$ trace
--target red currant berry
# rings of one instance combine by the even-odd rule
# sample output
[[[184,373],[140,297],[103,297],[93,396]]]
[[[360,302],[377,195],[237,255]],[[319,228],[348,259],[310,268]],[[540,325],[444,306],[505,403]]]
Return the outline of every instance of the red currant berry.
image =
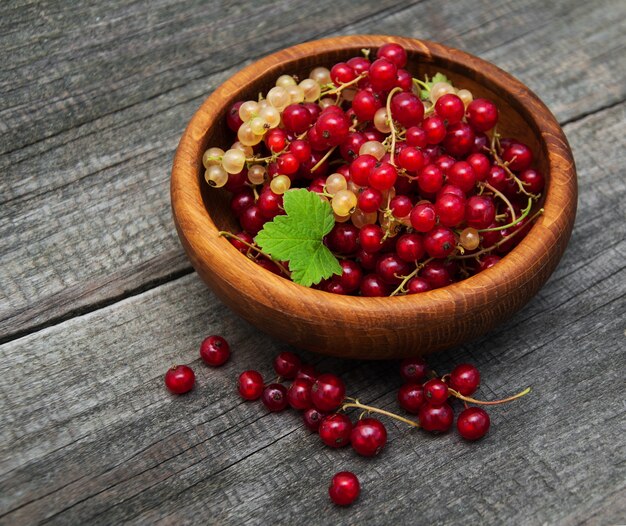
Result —
[[[396,249],[398,257],[404,261],[409,262],[415,262],[420,260],[424,254],[424,250],[422,238],[419,234],[413,233],[407,233],[399,237],[396,244]]]
[[[208,337],[202,341],[200,348],[200,355],[204,362],[209,365],[215,367],[223,365],[230,358],[230,348],[228,342],[221,336],[214,335]]]
[[[371,84],[375,91],[387,91],[393,88],[397,79],[397,66],[392,62],[384,58],[379,58],[371,64],[369,71],[369,79]]]
[[[345,84],[355,79],[356,78],[356,74],[354,70],[344,62],[340,62],[331,67],[330,73],[331,79],[335,85]]]
[[[374,156],[367,154],[359,156],[350,163],[350,176],[352,181],[359,186],[367,186],[369,177],[378,161]]]
[[[448,153],[456,157],[460,157],[468,154],[472,150],[474,143],[474,131],[466,122],[458,122],[448,126],[446,135],[443,144]]]
[[[454,232],[449,228],[442,226],[437,226],[424,235],[424,246],[429,256],[435,258],[444,258],[450,255],[455,250],[456,244],[456,238]]]
[[[422,192],[429,194],[435,193],[441,189],[443,184],[443,171],[435,164],[429,164],[421,171],[417,180],[419,188]]]
[[[274,369],[279,376],[288,379],[292,379],[296,377],[297,373],[301,366],[301,360],[294,352],[285,351],[276,356],[273,363]]]
[[[324,444],[330,447],[337,448],[345,446],[350,443],[350,437],[352,429],[352,423],[349,417],[342,413],[334,413],[323,418],[320,424],[318,432],[321,439]]]
[[[379,251],[383,248],[382,242],[384,235],[382,228],[378,225],[365,225],[360,230],[359,235],[359,239],[362,249],[370,253],[374,253]]]
[[[377,273],[384,282],[389,285],[397,285],[402,281],[403,277],[410,273],[410,269],[406,262],[397,255],[395,254],[389,254],[383,256],[378,260],[376,269]]]
[[[299,104],[291,104],[284,109],[282,113],[282,119],[285,129],[290,132],[297,135],[301,134],[311,126],[313,121],[311,113],[303,106]]]
[[[230,174],[224,188],[230,192],[237,192],[246,189],[246,185],[248,181],[247,174],[248,173],[246,167],[243,170],[236,174]]]
[[[359,195],[357,199],[357,205],[360,210],[366,213],[370,213],[378,211],[378,210],[382,204],[383,197],[381,192],[374,188],[365,188]]]
[[[452,408],[446,403],[440,406],[434,406],[426,402],[420,409],[418,415],[419,425],[425,430],[431,432],[438,432],[443,433],[449,430],[453,422],[453,418],[454,416]]]
[[[430,203],[427,202],[423,203],[418,203],[413,209],[410,216],[411,226],[418,232],[422,232],[422,233],[431,231],[434,227],[436,223],[436,214],[435,207]]]
[[[265,136],[264,141],[269,150],[273,153],[278,153],[282,151],[286,148],[287,144],[287,134],[284,129],[279,128],[275,128],[268,131]]]
[[[482,438],[488,432],[490,425],[490,419],[488,413],[481,408],[475,407],[470,407],[461,412],[457,420],[457,429],[459,433],[464,439],[473,441]]]
[[[354,57],[350,59],[345,63],[358,75],[359,75],[369,70],[371,64],[369,60],[363,57]]]
[[[263,214],[258,205],[252,205],[243,212],[240,218],[240,222],[243,229],[254,236],[262,229],[267,219]]]
[[[465,216],[465,199],[456,195],[450,193],[446,193],[438,197],[435,203],[435,208],[440,224],[446,227],[454,227],[460,224],[463,220]]]
[[[407,70],[400,68],[397,72],[396,82],[395,87],[398,87],[407,92],[411,90],[413,82],[412,81],[412,76]]]
[[[391,200],[389,206],[395,218],[403,218],[408,216],[412,210],[413,206],[411,200],[408,196],[404,195],[398,195]]]
[[[438,99],[435,105],[435,111],[437,115],[449,123],[452,124],[459,122],[463,117],[465,113],[465,107],[463,101],[455,94],[448,93],[438,98]]]
[[[474,188],[476,181],[476,176],[472,167],[468,162],[460,161],[452,165],[447,172],[447,179],[449,183],[458,187],[466,193],[470,192]]]
[[[423,358],[418,357],[416,358],[407,358],[402,361],[400,367],[400,376],[407,382],[418,382],[428,375],[429,368],[426,362]]]
[[[441,143],[446,137],[446,128],[443,120],[437,116],[432,116],[427,118],[423,122],[422,127],[425,133],[427,144],[434,145]]]
[[[478,229],[483,229],[488,228],[495,219],[496,210],[493,201],[490,197],[482,195],[483,196],[472,196],[467,200],[465,208],[465,218],[468,226]]]
[[[179,365],[169,368],[165,375],[165,385],[170,392],[174,394],[183,394],[188,392],[193,388],[195,381],[195,375],[192,369],[185,365]]]
[[[262,192],[257,201],[257,206],[264,217],[269,220],[274,218],[276,216],[284,213],[283,206],[283,195],[279,195],[274,193],[269,189]]]
[[[253,244],[254,240],[252,236],[248,233],[243,231],[236,234],[236,238],[230,238],[229,240],[232,245],[243,254],[247,254],[247,253],[250,248],[246,243]]]
[[[414,294],[419,293],[426,292],[432,289],[428,281],[420,277],[414,277],[409,280],[406,286],[407,290],[407,294]]]
[[[311,158],[311,148],[307,141],[301,140],[294,140],[289,144],[288,151],[295,156],[300,163],[301,164],[310,162]]]
[[[329,496],[333,503],[342,506],[347,506],[353,503],[359,495],[360,491],[360,484],[358,479],[352,472],[340,472],[333,476],[329,489]]]
[[[491,254],[482,258],[479,262],[479,267],[480,271],[483,271],[494,266],[501,259],[498,255]]]
[[[441,379],[432,379],[425,383],[423,387],[424,389],[424,395],[429,403],[433,406],[441,406],[447,401],[449,394],[447,385]]]
[[[238,101],[233,104],[230,108],[227,113],[226,119],[227,125],[232,131],[236,133],[243,122],[239,115],[239,110],[240,106],[245,102],[243,101]]]
[[[353,161],[355,159],[359,156],[359,152],[360,148],[367,140],[363,134],[358,132],[351,132],[340,146],[340,151],[342,158],[349,162]],[[349,169],[347,165],[344,165],[348,172],[349,174]]]
[[[532,152],[528,146],[522,143],[516,142],[503,149],[502,156],[503,161],[507,162],[510,169],[514,171],[522,171],[529,168],[533,161],[533,156]]]
[[[450,387],[457,391],[464,396],[470,396],[478,389],[480,382],[480,374],[477,368],[471,364],[461,364],[456,366],[450,374],[450,380],[449,378]]]
[[[426,133],[422,128],[418,127],[412,127],[408,129],[407,128],[405,138],[407,145],[412,146],[418,148],[424,148],[427,146]]]
[[[382,46],[378,49],[376,57],[386,59],[394,64],[399,68],[403,68],[407,62],[407,56],[406,52],[404,48],[398,44],[394,43],[387,43]]]
[[[378,455],[382,450],[387,440],[387,434],[385,426],[377,419],[373,418],[363,418],[356,423],[351,432],[350,442],[354,450],[359,454],[366,457],[370,457]]]
[[[338,376],[327,373],[318,376],[312,387],[312,401],[314,406],[319,410],[325,412],[335,411],[343,402],[345,395],[345,384]]]
[[[486,99],[479,98],[474,100],[468,105],[467,112],[467,120],[474,130],[481,132],[487,131],[493,128],[498,122],[498,111],[496,105],[492,102]]]
[[[417,414],[420,408],[425,402],[424,390],[422,386],[416,383],[407,383],[399,389],[397,397],[400,407],[406,411],[413,414]]]
[[[326,238],[327,245],[332,251],[342,255],[353,255],[358,249],[359,229],[350,223],[337,223],[333,228]]]
[[[322,112],[315,125],[315,129],[319,133],[323,140],[327,141],[331,146],[338,145],[345,141],[350,131],[349,130],[351,124],[347,117],[343,113],[339,114],[332,112]]]
[[[400,167],[412,173],[417,173],[423,168],[425,160],[424,155],[419,149],[408,145],[407,147],[403,148],[398,157],[398,163]]]
[[[472,153],[465,159],[471,166],[474,172],[476,181],[484,181],[489,171],[491,164],[487,156],[481,153]]]
[[[311,431],[317,433],[319,429],[322,419],[327,415],[312,407],[304,411],[303,416],[303,420],[306,427]]]
[[[261,374],[254,370],[248,370],[240,374],[238,381],[238,391],[241,397],[245,400],[256,400],[260,398],[264,389],[264,383]]]
[[[355,261],[349,260],[341,260],[340,265],[342,269],[341,275],[333,277],[342,287],[348,294],[356,291],[359,287],[363,274],[361,267]]]
[[[391,113],[393,120],[399,122],[403,127],[407,128],[418,125],[422,122],[424,115],[424,105],[418,97],[411,93],[405,92],[401,92],[392,97],[390,105]]]
[[[246,189],[234,194],[231,200],[230,205],[231,210],[236,217],[240,217],[246,209],[253,205],[255,201],[254,195],[251,189]]]
[[[388,286],[378,274],[369,274],[364,276],[360,285],[360,292],[363,297],[382,297],[387,296],[390,291]]]
[[[397,177],[397,170],[393,165],[387,162],[379,162],[373,169],[368,178],[368,185],[381,191],[389,190],[395,184]]]
[[[539,171],[532,169],[526,169],[519,175],[519,179],[521,180],[524,185],[525,189],[529,192],[535,194],[539,194],[543,190],[545,183],[544,177]]]
[[[307,379],[300,379],[296,378],[289,387],[287,391],[287,399],[290,406],[297,410],[304,410],[312,407],[311,394],[312,382]]]
[[[449,271],[441,260],[434,260],[425,264],[421,272],[421,278],[425,280],[429,284],[432,289],[440,288],[448,285],[452,283],[452,278]]]
[[[288,403],[287,398],[287,390],[282,384],[274,383],[266,386],[263,391],[261,400],[270,412],[278,412],[284,410],[287,406]]]
[[[373,120],[375,112],[382,107],[382,104],[379,97],[375,94],[367,90],[359,90],[356,94],[352,102],[352,109],[360,122],[370,121]]]

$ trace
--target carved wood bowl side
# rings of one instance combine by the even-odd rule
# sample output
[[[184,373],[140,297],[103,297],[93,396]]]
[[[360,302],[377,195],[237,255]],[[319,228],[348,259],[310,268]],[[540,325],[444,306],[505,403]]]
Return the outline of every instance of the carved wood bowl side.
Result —
[[[223,302],[259,329],[301,348],[342,357],[376,359],[397,358],[427,353],[451,347],[481,336],[517,311],[533,297],[555,269],[569,240],[575,217],[577,198],[577,183],[574,163],[568,143],[556,119],[536,95],[516,79],[495,66],[472,55],[432,42],[389,36],[358,35],[325,39],[288,48],[257,61],[231,77],[206,99],[187,126],[176,153],[171,177],[171,196],[174,219],[182,244],[198,274]],[[441,71],[457,85],[496,102],[500,111],[499,132],[523,140],[532,147],[538,168],[546,175],[544,211],[522,242],[493,267],[470,278],[443,288],[419,294],[388,298],[373,298],[341,296],[303,287],[273,274],[250,261],[217,233],[222,229],[238,229],[229,207],[229,194],[224,190],[209,189],[203,180],[202,154],[207,147],[215,145],[226,147],[233,139],[225,124],[225,113],[233,102],[257,97],[260,91],[266,92],[280,74],[295,74],[304,79],[314,66],[327,66],[359,54],[362,47],[375,49],[387,42],[396,42],[406,47],[409,57],[408,70],[416,77]]]

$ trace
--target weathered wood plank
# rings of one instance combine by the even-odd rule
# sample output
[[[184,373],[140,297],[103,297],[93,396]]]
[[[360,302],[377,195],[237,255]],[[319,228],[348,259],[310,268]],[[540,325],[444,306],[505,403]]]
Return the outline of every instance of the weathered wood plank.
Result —
[[[143,1],[122,6],[83,5],[69,13],[69,7],[10,9],[0,19],[2,44],[11,50],[6,72],[0,73],[0,86],[8,106],[0,112],[12,152],[0,157],[2,206],[0,212],[0,262],[6,275],[0,295],[0,341],[67,317],[70,313],[107,303],[127,293],[189,270],[170,220],[167,185],[171,156],[186,121],[208,92],[245,61],[296,41],[334,32],[385,32],[437,39],[482,55],[520,77],[540,94],[564,121],[624,98],[623,35],[623,4],[615,1],[553,3],[537,1],[446,5],[431,1],[408,6],[391,1],[377,4],[328,3],[276,4],[264,11],[256,4],[245,9],[233,5],[173,4],[164,0],[147,6]],[[44,65],[54,65],[67,87],[58,92],[55,77],[37,74]],[[13,32],[36,16],[32,30]],[[298,32],[302,19],[317,20]],[[280,19],[279,29],[265,19]],[[207,53],[208,34],[215,43]],[[242,33],[249,38],[232,40]]]
[[[581,199],[575,234],[559,269],[529,306],[487,338],[432,357],[432,365],[441,372],[466,359],[477,364],[483,373],[481,392],[485,398],[500,397],[531,384],[535,391],[522,401],[492,410],[493,431],[477,445],[464,443],[454,434],[434,438],[389,423],[390,443],[381,457],[373,460],[358,459],[350,450],[330,451],[306,433],[296,414],[268,415],[259,404],[241,403],[233,390],[237,373],[248,366],[270,374],[270,359],[285,346],[262,335],[227,311],[192,274],[118,303],[0,346],[0,396],[5,424],[0,431],[0,520],[10,525],[36,522],[109,524],[121,522],[249,524],[292,522],[298,518],[312,524],[385,522],[402,524],[417,517],[427,524],[624,522],[620,499],[625,490],[624,406],[615,389],[622,384],[626,282],[623,194],[626,182],[619,176],[625,153],[616,147],[626,112],[625,103],[565,127],[578,156]],[[398,381],[395,363],[346,362],[307,355],[320,369],[342,373],[352,394],[392,409]],[[324,491],[331,475],[341,469],[351,469],[360,475],[364,488],[360,504],[344,511],[331,506]],[[198,341],[208,333],[222,333],[233,343],[234,357],[224,368],[208,370],[196,360]],[[198,375],[197,389],[186,397],[169,397],[161,385],[163,370],[173,361],[193,362]]]

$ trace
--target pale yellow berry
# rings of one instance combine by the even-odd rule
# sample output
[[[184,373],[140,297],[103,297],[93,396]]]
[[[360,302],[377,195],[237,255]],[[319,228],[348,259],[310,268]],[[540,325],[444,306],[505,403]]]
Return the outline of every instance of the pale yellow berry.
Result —
[[[471,92],[466,89],[462,89],[457,92],[457,96],[463,101],[465,107],[467,107],[473,100],[473,96]]]
[[[320,86],[315,80],[311,79],[305,79],[298,84],[302,88],[304,95],[304,102],[312,102],[316,101],[319,97],[321,91]]]
[[[309,73],[309,78],[314,80],[320,85],[324,85],[332,82],[330,75],[330,70],[324,67],[316,67]]]
[[[377,222],[378,216],[377,212],[366,213],[357,208],[351,216],[352,223],[358,228],[361,228],[366,225],[370,224],[374,224]]]
[[[257,144],[262,140],[263,136],[255,134],[250,124],[245,122],[239,127],[237,134],[239,141],[243,144],[247,146],[253,146]]]
[[[359,155],[364,155],[366,154],[374,156],[376,159],[380,160],[386,153],[386,149],[383,144],[378,141],[367,141],[361,145],[359,151]]]
[[[344,100],[348,101],[352,101],[354,99],[357,90],[353,88],[347,88],[342,91],[342,96]]]
[[[339,190],[333,197],[331,201],[331,205],[333,209],[334,213],[340,216],[348,216],[355,210],[357,203],[357,196],[353,193],[347,190]]]
[[[279,175],[274,177],[270,183],[270,190],[276,194],[281,195],[285,193],[289,189],[291,185],[291,181],[289,177],[285,175]]]
[[[274,107],[281,111],[290,104],[290,96],[286,89],[279,86],[276,86],[269,90],[267,97],[268,102]]]
[[[248,171],[248,179],[251,183],[256,185],[263,184],[265,181],[267,176],[267,172],[265,167],[259,164],[251,165]]]
[[[338,191],[347,189],[347,182],[345,178],[342,174],[337,173],[333,173],[327,177],[325,184],[325,188],[327,192],[332,195],[336,194]]]
[[[333,99],[329,97],[324,97],[326,98],[322,98],[319,102],[319,106],[323,109],[328,108],[326,107],[334,106],[336,101]]]
[[[277,78],[275,85],[280,87],[287,88],[291,86],[297,85],[295,80],[292,76],[288,75],[282,75]]]
[[[221,165],[221,158],[224,154],[224,150],[217,147],[213,147],[206,150],[203,155],[202,161],[205,168],[214,165]]]
[[[446,82],[437,82],[431,87],[430,94],[430,99],[433,104],[442,96],[446,94],[455,92],[455,88]]]
[[[279,110],[268,104],[259,110],[259,117],[263,118],[270,128],[275,128],[280,125],[281,119],[281,115]]]
[[[225,171],[231,174],[236,174],[242,171],[244,167],[246,158],[245,154],[241,150],[235,149],[230,149],[224,153],[222,161],[222,165]]]
[[[459,237],[460,242],[463,247],[468,250],[475,250],[479,246],[480,242],[480,236],[478,232],[475,228],[469,227],[464,229],[461,233]]]
[[[351,218],[350,214],[343,216],[341,216],[333,212],[334,218],[336,223],[342,223],[347,222]]]
[[[359,192],[364,188],[356,184],[351,180],[349,181],[348,182],[347,189],[354,193],[358,196]]]
[[[264,135],[269,128],[269,124],[261,117],[254,117],[250,122],[250,128],[255,135]]]
[[[236,141],[236,142],[232,144],[231,149],[238,149],[242,151],[246,156],[246,158],[254,156],[253,155],[253,148],[250,146],[245,145],[239,141]]]
[[[374,115],[373,122],[376,129],[381,132],[385,134],[391,132],[390,122],[388,117],[386,108],[384,107],[378,109]]]
[[[217,165],[212,165],[207,168],[204,175],[207,183],[214,188],[218,188],[223,187],[227,183],[228,179],[228,174],[221,166]]]
[[[259,110],[259,106],[258,102],[254,101],[246,101],[240,106],[239,111],[239,116],[243,122],[247,122],[257,114]]]
[[[305,96],[304,91],[301,87],[297,85],[293,85],[286,88],[287,92],[290,97],[290,104],[297,104],[303,102]]]

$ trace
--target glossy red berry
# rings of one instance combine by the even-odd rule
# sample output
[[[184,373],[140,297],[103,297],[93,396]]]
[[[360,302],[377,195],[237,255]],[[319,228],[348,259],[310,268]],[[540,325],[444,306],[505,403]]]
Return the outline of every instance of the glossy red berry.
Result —
[[[441,143],[446,137],[446,128],[443,119],[437,116],[431,116],[423,120],[422,128],[425,132],[427,144],[434,145]]]
[[[452,277],[448,269],[442,260],[434,260],[425,264],[419,276],[426,281],[430,286],[433,289],[444,287],[452,283]]]
[[[432,379],[424,384],[424,395],[429,404],[433,406],[441,406],[447,401],[449,394],[447,385],[441,379]]]
[[[465,218],[468,226],[478,229],[484,229],[489,227],[495,219],[496,209],[493,200],[487,196],[481,195],[479,196],[473,196],[468,199],[465,206]]]
[[[370,457],[378,455],[382,450],[387,440],[387,434],[385,426],[377,419],[373,418],[363,418],[356,423],[351,431],[350,442],[354,450],[359,454],[363,456]]]
[[[245,102],[243,101],[239,101],[234,103],[228,111],[226,117],[227,126],[234,132],[236,133],[243,122],[239,115],[239,110],[240,106]]]
[[[488,432],[490,425],[490,419],[488,413],[481,408],[475,407],[470,407],[461,412],[457,420],[457,429],[459,433],[464,439],[473,441],[482,438]]]
[[[422,151],[412,146],[407,146],[402,150],[398,156],[398,164],[400,167],[413,174],[418,173],[423,167],[425,162],[425,158]]]
[[[413,204],[411,200],[408,196],[404,195],[398,195],[390,201],[389,207],[396,218],[403,218],[408,216],[412,210]]]
[[[240,222],[243,229],[254,236],[262,229],[264,224],[267,220],[258,205],[252,205],[243,212],[240,218]]]
[[[478,370],[474,365],[465,363],[456,366],[450,374],[449,381],[450,387],[465,396],[471,396],[478,388],[480,384],[480,374]]]
[[[358,478],[352,472],[340,472],[333,476],[329,488],[329,496],[333,503],[342,506],[347,506],[351,504],[356,500],[360,493],[360,484]]]
[[[525,169],[519,176],[519,178],[522,182],[526,190],[531,193],[536,194],[541,193],[543,189],[545,184],[545,180],[543,175],[539,171],[532,169]]]
[[[527,145],[517,142],[516,142],[503,149],[502,154],[502,160],[508,163],[509,168],[514,171],[522,171],[529,168],[533,161],[533,155],[531,150]]]
[[[379,96],[367,90],[359,90],[356,94],[352,102],[352,108],[360,122],[370,121],[373,120],[375,114],[378,109],[382,107],[382,103]]]
[[[382,242],[384,235],[382,228],[378,225],[365,225],[360,229],[359,236],[360,246],[366,251],[370,253],[375,253],[381,250],[383,246]]]
[[[420,190],[425,193],[430,194],[438,192],[442,187],[444,179],[444,175],[442,169],[435,164],[429,164],[423,168],[418,177],[418,185]]]
[[[200,347],[200,355],[203,361],[210,366],[217,367],[222,365],[230,358],[230,348],[228,342],[223,337],[216,335],[212,335],[203,340]]]
[[[402,260],[397,254],[384,255],[378,260],[376,268],[377,273],[386,284],[391,285],[397,285],[402,281],[403,277],[410,273],[410,268],[406,261]]]
[[[465,113],[465,107],[463,101],[455,94],[448,93],[438,98],[435,104],[435,113],[450,124],[459,122],[463,117]]]
[[[299,378],[301,379],[296,378],[289,387],[287,391],[287,399],[290,406],[297,410],[304,410],[312,407],[311,394],[311,390],[313,382],[307,379]]]
[[[315,408],[311,407],[303,412],[303,420],[306,427],[311,431],[317,433],[322,420],[326,415]]]
[[[260,398],[264,389],[264,384],[262,376],[260,373],[254,370],[249,370],[241,373],[238,379],[238,391],[241,397],[245,400],[256,400]]]
[[[273,363],[274,369],[278,375],[289,380],[295,378],[301,365],[301,361],[298,355],[292,352],[286,351],[276,356]]]
[[[369,274],[364,276],[360,285],[360,292],[363,297],[382,297],[386,296],[391,292],[388,284],[377,274]]]
[[[392,62],[384,58],[379,58],[372,63],[369,70],[369,79],[371,84],[375,91],[387,91],[393,88],[397,79],[397,66]]]
[[[321,439],[324,444],[330,447],[336,448],[345,446],[349,444],[352,428],[352,423],[349,417],[342,413],[333,413],[323,418],[320,424],[318,432]]]
[[[426,401],[423,387],[417,383],[407,383],[400,388],[397,395],[398,402],[401,408],[410,413],[417,414],[420,408]]]
[[[445,193],[438,197],[435,203],[435,208],[440,224],[446,227],[454,227],[459,225],[463,220],[465,216],[465,205],[466,203],[464,197],[449,193]]]
[[[475,187],[476,181],[476,175],[471,165],[468,162],[460,161],[453,164],[447,172],[447,179],[449,183],[458,187],[466,193],[470,192]]]
[[[327,244],[332,251],[342,255],[353,255],[358,249],[359,229],[350,223],[337,223],[333,228],[326,238]]]
[[[418,418],[420,426],[426,431],[443,433],[449,430],[452,425],[454,416],[453,411],[449,404],[445,403],[440,406],[434,406],[428,403],[422,405],[419,411]]]
[[[338,85],[350,82],[356,78],[356,74],[350,66],[344,62],[339,62],[332,67],[330,71],[330,76],[335,85],[339,86]]]
[[[390,189],[395,183],[398,175],[395,167],[391,164],[387,162],[379,162],[373,169],[368,178],[368,185],[378,190],[383,191]]]
[[[357,206],[362,212],[370,213],[378,211],[382,204],[383,198],[382,193],[378,190],[374,188],[366,188],[358,195],[357,202]]]
[[[262,396],[262,401],[269,411],[274,412],[282,411],[286,408],[288,403],[287,398],[287,389],[281,384],[274,383],[266,386],[263,391]]]
[[[325,412],[335,411],[342,403],[345,397],[345,383],[337,376],[332,374],[326,373],[318,376],[312,387],[312,401],[314,406],[319,410]]]
[[[402,68],[406,65],[407,61],[407,54],[405,50],[401,45],[394,43],[387,43],[382,46],[378,49],[376,57],[379,58],[384,58],[396,65],[398,68]]]
[[[399,258],[406,262],[415,262],[420,260],[424,254],[423,240],[421,235],[414,233],[407,233],[399,237],[396,244],[396,251]]]
[[[415,358],[407,358],[402,361],[400,365],[400,376],[407,382],[418,382],[427,376],[429,372],[429,366],[423,358],[417,357]]]
[[[315,128],[323,140],[327,141],[329,145],[339,145],[346,139],[350,131],[349,130],[351,123],[342,111],[340,114],[333,112],[329,112],[325,113],[324,110],[315,124]]]
[[[431,231],[434,227],[436,223],[436,213],[434,205],[428,202],[416,204],[410,215],[411,226],[418,232],[422,232],[423,233]]]
[[[312,125],[313,119],[311,113],[303,106],[299,104],[292,104],[283,109],[282,118],[283,124],[286,130],[295,134],[300,134],[307,130]]]
[[[435,258],[444,258],[450,255],[455,250],[456,244],[456,238],[454,232],[449,228],[441,226],[437,226],[430,231],[424,234],[424,246],[429,256]]]
[[[448,126],[446,135],[443,144],[448,153],[456,157],[460,157],[468,154],[473,148],[475,138],[473,129],[466,123],[461,121]]]
[[[195,381],[195,375],[192,369],[185,365],[179,365],[169,368],[165,375],[165,385],[170,392],[174,394],[183,394],[189,392],[193,388]]]
[[[425,148],[427,144],[426,135],[425,131],[419,127],[412,127],[406,130],[405,139],[408,146],[419,148]]]
[[[479,132],[484,132],[493,128],[498,123],[498,111],[496,105],[491,101],[481,98],[473,100],[468,106],[466,114],[468,123],[471,125],[473,129]]]
[[[390,105],[391,113],[393,120],[399,122],[403,127],[407,128],[418,125],[422,122],[424,115],[424,105],[418,97],[411,93],[405,92],[401,92],[392,97]]]
[[[432,289],[429,283],[424,279],[418,276],[410,279],[406,286],[407,290],[407,294],[413,294],[417,293],[426,292]]]

